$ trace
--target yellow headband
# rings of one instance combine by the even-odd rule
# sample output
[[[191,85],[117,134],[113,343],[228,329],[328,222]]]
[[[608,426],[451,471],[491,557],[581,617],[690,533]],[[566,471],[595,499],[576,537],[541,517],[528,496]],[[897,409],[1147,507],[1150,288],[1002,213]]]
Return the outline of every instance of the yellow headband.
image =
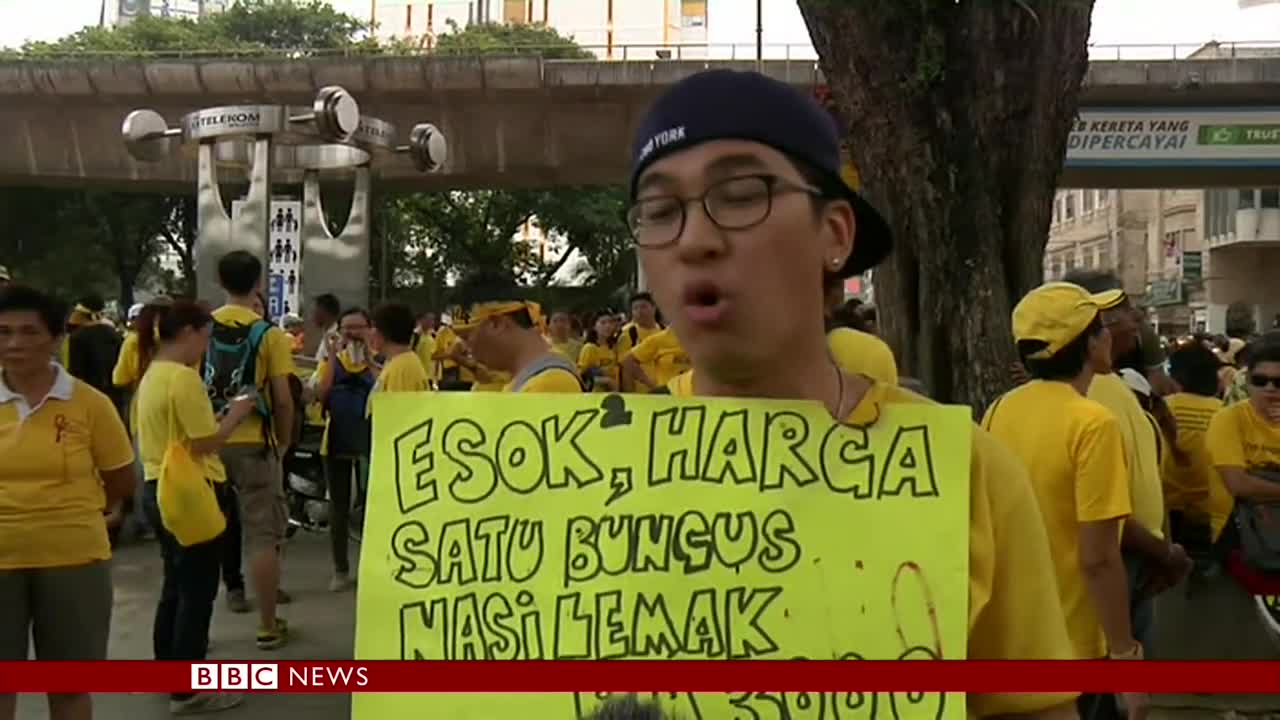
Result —
[[[541,331],[545,331],[545,321],[539,304],[531,301],[498,301],[478,303],[473,305],[463,322],[455,322],[454,326],[456,330],[463,331],[473,329],[489,318],[516,313],[522,311],[527,311],[535,327]]]
[[[82,325],[96,323],[99,319],[98,314],[81,304],[77,304],[73,309],[67,321],[67,325]]]

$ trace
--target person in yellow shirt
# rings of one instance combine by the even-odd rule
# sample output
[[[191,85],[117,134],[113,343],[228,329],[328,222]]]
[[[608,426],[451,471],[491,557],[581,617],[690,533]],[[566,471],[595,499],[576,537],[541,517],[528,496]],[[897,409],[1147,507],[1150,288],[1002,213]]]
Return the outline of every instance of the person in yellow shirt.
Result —
[[[416,329],[411,347],[418,356],[434,388],[439,379],[439,364],[435,359],[437,328],[436,313],[428,311],[422,313],[418,318]]]
[[[1263,470],[1280,471],[1280,332],[1272,331],[1251,343],[1247,363],[1243,369],[1247,376],[1249,397],[1225,407],[1211,419],[1206,435],[1205,444],[1218,477],[1210,486],[1210,512],[1213,536],[1220,541],[1229,523],[1236,501],[1241,498],[1266,502],[1280,502],[1280,484],[1258,476],[1255,472]]]
[[[239,512],[259,613],[258,648],[266,650],[277,649],[288,642],[288,625],[275,611],[279,600],[288,598],[280,594],[280,548],[288,519],[283,486],[280,438],[291,435],[294,407],[288,379],[295,374],[289,338],[283,330],[267,322],[253,308],[263,280],[262,261],[247,251],[234,251],[222,256],[217,265],[218,281],[227,294],[227,303],[212,312],[214,324],[210,350],[205,357],[205,377],[216,412],[225,400],[247,391],[259,397],[256,410],[237,428],[220,454],[230,484],[236,492]],[[233,367],[230,384],[224,379],[225,357],[253,367]],[[228,602],[244,607],[243,591],[228,588]],[[248,347],[244,354],[216,352],[219,347]],[[231,387],[237,377],[243,384],[238,388]]]
[[[1165,453],[1162,463],[1164,499],[1170,518],[1170,534],[1173,541],[1183,545],[1193,556],[1208,552],[1213,539],[1210,520],[1210,487],[1218,481],[1211,459],[1205,445],[1205,438],[1211,419],[1223,406],[1217,395],[1217,371],[1219,363],[1213,352],[1200,343],[1195,341],[1177,346],[1169,356],[1169,373],[1181,390],[1165,398],[1176,425],[1176,447]]]
[[[864,374],[878,382],[896,386],[899,382],[898,370],[893,352],[885,342],[875,335],[851,328],[834,328],[827,333],[827,341],[828,349],[839,366],[849,372]]]
[[[370,455],[371,429],[369,418],[369,401],[378,379],[378,368],[375,364],[372,337],[372,319],[362,308],[347,308],[337,317],[338,334],[330,337],[326,358],[317,369],[318,382],[317,396],[325,412],[325,433],[321,447],[330,500],[329,533],[334,572],[329,585],[330,591],[339,592],[352,588],[348,552],[350,511],[352,506],[352,483],[361,475]]]
[[[1112,336],[1112,372],[1095,374],[1087,396],[1110,410],[1119,420],[1125,448],[1132,512],[1124,524],[1122,543],[1131,589],[1131,617],[1135,638],[1146,644],[1153,620],[1153,601],[1156,594],[1179,583],[1192,570],[1192,563],[1183,546],[1169,541],[1165,533],[1166,522],[1159,457],[1159,429],[1142,406],[1134,392],[1120,374],[1124,362],[1137,358],[1140,365],[1139,340],[1144,319],[1125,293],[1117,276],[1106,272],[1080,271],[1067,277],[1096,295],[1105,293],[1110,302],[1103,309],[1103,321]],[[1145,377],[1145,368],[1134,368]]]
[[[374,325],[370,340],[374,350],[383,359],[373,391],[374,395],[381,392],[424,392],[430,389],[427,373],[418,357],[410,348],[414,335],[415,318],[412,311],[408,306],[396,303],[387,303],[375,309],[373,320]],[[372,408],[373,394],[369,401]]]
[[[577,362],[584,342],[579,338],[574,336],[572,318],[566,310],[559,309],[552,312],[548,324],[548,341],[553,351],[560,354],[572,362]]]
[[[227,476],[217,453],[254,409],[254,401],[247,396],[233,400],[220,420],[216,419],[201,377],[195,369],[208,345],[212,327],[212,316],[197,304],[180,300],[149,314],[140,331],[144,337],[159,340],[137,391],[137,436],[145,480],[142,504],[158,536],[163,565],[163,578],[153,626],[154,650],[156,660],[198,662],[206,659],[209,629],[219,583],[225,532],[212,540],[185,547],[165,528],[158,503],[158,484],[167,450],[173,444],[183,444],[202,467],[206,479],[222,486]],[[176,714],[219,711],[239,705],[244,696],[234,694],[186,692],[170,695],[170,709]]]
[[[620,389],[619,378],[619,366],[616,348],[617,338],[617,324],[616,319],[611,312],[602,312],[596,317],[586,335],[585,341],[577,359],[578,370],[586,385],[594,392],[616,392]]]
[[[1112,654],[1135,656],[1142,653],[1130,626],[1128,581],[1120,547],[1121,524],[1131,512],[1119,422],[1105,407],[1085,397],[1095,374],[1110,372],[1110,335],[1102,324],[1101,306],[1115,298],[1094,296],[1074,284],[1055,282],[1040,286],[1023,297],[1012,312],[1012,329],[1018,352],[1033,379],[996,399],[986,413],[981,425],[1016,454],[1030,472],[1030,480],[1048,531],[1049,544],[1068,631],[1078,659],[1100,659]],[[1082,700],[1083,706],[1110,703],[1110,697],[1093,695]]]
[[[106,659],[112,612],[111,548],[104,513],[134,491],[133,453],[125,427],[110,399],[51,360],[63,336],[66,304],[40,291],[14,284],[0,288],[0,661],[19,662],[29,659],[31,637],[35,639],[35,658],[41,660],[81,661]],[[78,720],[92,716],[92,698],[86,693],[48,695],[49,717],[53,720]],[[0,694],[0,718],[15,718],[16,695]]]
[[[437,331],[434,351],[432,358],[440,366],[439,381],[439,389],[450,391],[469,391],[475,379],[473,373],[465,366],[475,364],[469,356],[466,347],[452,325],[444,325]],[[455,317],[455,324],[463,321]]]
[[[647,392],[666,386],[671,380],[689,369],[689,359],[674,331],[669,327],[645,338],[629,352],[622,356],[621,371],[623,390],[629,392]]]
[[[629,301],[630,321],[621,326],[617,345],[619,358],[623,357],[644,340],[664,329],[664,325],[658,319],[657,306],[652,295],[644,291],[633,294]]]
[[[524,294],[508,277],[482,271],[461,283],[459,293],[471,302],[467,323],[455,326],[477,361],[489,369],[509,374],[511,380],[503,387],[503,392],[572,393],[584,391],[574,362],[551,350],[543,334],[543,318],[539,304],[521,299]]]
[[[916,394],[840,370],[828,353],[820,281],[825,273],[856,276],[887,257],[892,244],[888,226],[874,209],[840,180],[839,139],[832,119],[813,99],[790,86],[757,73],[713,70],[695,74],[665,89],[638,124],[630,185],[628,221],[645,277],[689,355],[693,371],[687,392],[699,396],[758,397],[822,404],[834,418],[857,426],[874,427],[885,404],[930,402]],[[975,427],[970,441],[970,508],[967,658],[972,659],[1068,659],[1075,656],[1066,631],[1044,524],[1024,468],[1000,442]],[[1024,715],[1039,718],[1074,717],[1076,693],[968,694],[968,716]]]

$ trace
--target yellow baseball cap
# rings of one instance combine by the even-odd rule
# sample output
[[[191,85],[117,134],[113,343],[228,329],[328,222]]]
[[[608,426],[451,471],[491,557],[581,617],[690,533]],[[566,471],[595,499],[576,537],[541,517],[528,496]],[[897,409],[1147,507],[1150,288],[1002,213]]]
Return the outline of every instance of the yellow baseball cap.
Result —
[[[1050,358],[1068,345],[1087,329],[1099,312],[1117,307],[1127,299],[1125,293],[1118,289],[1092,294],[1082,287],[1068,282],[1049,282],[1031,291],[1020,300],[1012,314],[1012,328],[1015,341],[1031,340],[1047,343],[1046,347],[1026,357],[1038,359]]]

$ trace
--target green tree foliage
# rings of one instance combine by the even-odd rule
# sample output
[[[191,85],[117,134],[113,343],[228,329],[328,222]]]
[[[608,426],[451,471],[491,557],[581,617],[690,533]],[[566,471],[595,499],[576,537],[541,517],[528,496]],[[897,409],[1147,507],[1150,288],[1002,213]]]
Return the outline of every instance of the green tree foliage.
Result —
[[[462,29],[450,19],[449,31],[438,38],[435,47],[438,52],[457,55],[512,54],[535,54],[550,59],[590,59],[595,58],[590,52],[581,48],[570,38],[561,35],[555,29],[542,24],[502,24],[494,23],[476,24]]]
[[[75,54],[94,55],[133,55],[147,53],[208,53],[231,54],[286,50],[303,55],[313,52],[377,52],[382,48],[369,32],[369,24],[355,17],[337,11],[327,2],[320,0],[241,0],[223,12],[212,14],[201,19],[142,16],[125,25],[109,27],[89,26],[55,41],[26,43],[20,53],[27,57]]]
[[[1009,368],[1017,360],[1010,328],[1011,307],[1022,295],[1043,281],[1043,257],[1053,198],[1088,61],[1087,44],[1093,0],[973,0],[918,2],[899,0],[798,0],[849,139],[851,152],[868,195],[886,215],[896,234],[895,253],[875,273],[877,302],[883,306],[879,318],[905,373],[921,379],[936,398],[982,408],[1012,384]]]

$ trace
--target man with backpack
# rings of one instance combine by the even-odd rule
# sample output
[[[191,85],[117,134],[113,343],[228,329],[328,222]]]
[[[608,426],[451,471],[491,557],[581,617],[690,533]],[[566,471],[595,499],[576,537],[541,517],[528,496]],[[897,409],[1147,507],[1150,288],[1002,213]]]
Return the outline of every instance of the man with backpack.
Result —
[[[544,322],[539,304],[524,299],[525,295],[511,279],[495,274],[479,273],[460,284],[459,294],[470,302],[468,322],[455,325],[456,331],[466,342],[477,362],[496,371],[510,374],[512,379],[503,388],[503,392],[584,392],[576,364],[553,350],[543,335]]]
[[[255,397],[255,411],[237,428],[220,454],[229,483],[238,495],[238,506],[260,618],[257,643],[261,650],[277,649],[288,642],[288,625],[275,613],[279,598],[280,566],[279,550],[288,523],[282,476],[282,456],[292,438],[294,407],[290,378],[295,374],[290,341],[285,332],[262,318],[253,308],[256,294],[261,290],[263,275],[262,261],[246,251],[234,251],[223,256],[217,266],[219,282],[227,295],[226,304],[214,311],[212,334],[204,362],[204,380],[216,413],[221,413],[236,397]]]

